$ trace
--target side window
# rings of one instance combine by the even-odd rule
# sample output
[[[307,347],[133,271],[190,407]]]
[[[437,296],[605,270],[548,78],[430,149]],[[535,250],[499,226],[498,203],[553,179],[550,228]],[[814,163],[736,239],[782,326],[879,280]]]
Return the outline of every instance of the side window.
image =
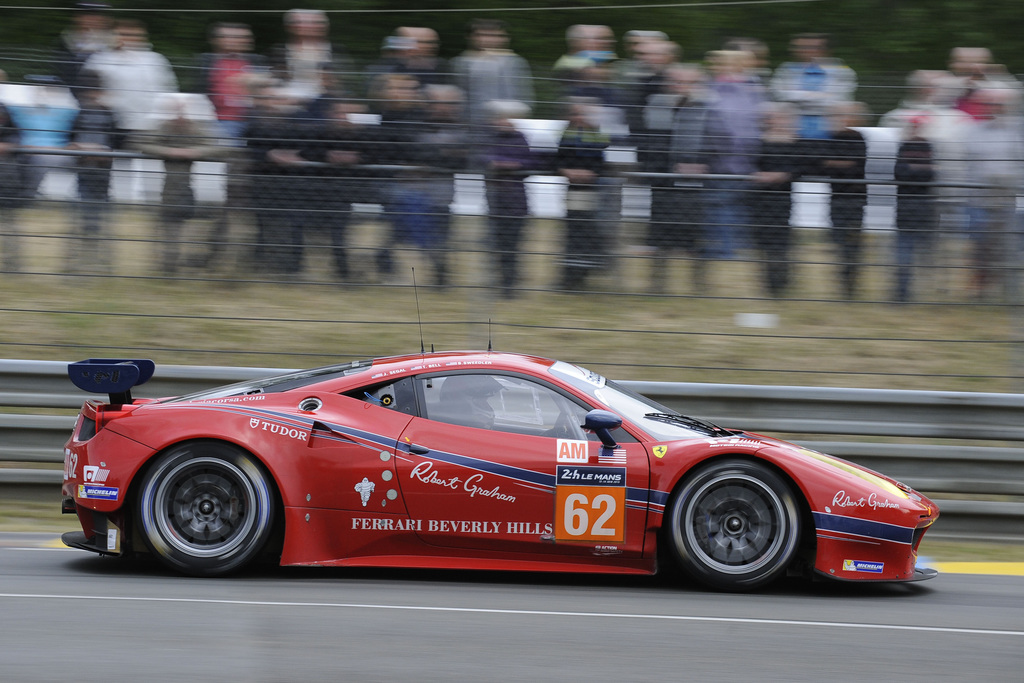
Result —
[[[524,378],[502,375],[474,374],[453,374],[419,379],[424,401],[424,416],[429,419],[464,426],[520,434],[584,440],[589,436],[580,428],[587,410],[563,395],[543,385]]]
[[[397,381],[374,385],[345,393],[345,395],[377,405],[382,407],[411,415],[416,413],[415,391],[412,378],[404,378]]]

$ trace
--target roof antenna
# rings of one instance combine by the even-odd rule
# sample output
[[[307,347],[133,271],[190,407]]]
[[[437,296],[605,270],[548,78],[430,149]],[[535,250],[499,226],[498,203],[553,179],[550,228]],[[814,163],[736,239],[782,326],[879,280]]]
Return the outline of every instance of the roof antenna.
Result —
[[[488,342],[487,351],[490,352],[492,351],[491,324],[491,320],[489,317],[488,322]]]
[[[425,354],[425,347],[422,329],[422,324],[418,296],[418,291],[415,274],[415,267],[411,267],[417,316],[421,345],[421,354]]]

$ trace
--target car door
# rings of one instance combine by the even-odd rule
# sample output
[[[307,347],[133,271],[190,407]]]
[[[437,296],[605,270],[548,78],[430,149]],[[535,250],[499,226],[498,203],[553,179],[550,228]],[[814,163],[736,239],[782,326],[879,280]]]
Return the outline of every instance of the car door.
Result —
[[[590,406],[556,386],[528,376],[509,373],[463,372],[420,376],[415,381],[420,410],[402,435],[396,460],[399,482],[410,517],[416,521],[417,532],[425,542],[438,546],[497,551],[573,555],[613,554],[638,556],[642,550],[647,501],[627,500],[627,486],[646,492],[649,473],[647,457],[642,445],[620,430],[625,439],[618,453],[608,453],[602,463],[600,442],[580,428]]]
[[[350,396],[326,396],[316,399],[324,405],[315,411],[316,418],[309,433],[303,458],[292,465],[301,469],[305,505],[311,507],[352,511],[361,514],[404,515],[405,509],[396,483],[397,473],[394,455],[400,434],[404,431],[415,410],[411,378],[405,378],[395,382],[385,383],[353,392]]]

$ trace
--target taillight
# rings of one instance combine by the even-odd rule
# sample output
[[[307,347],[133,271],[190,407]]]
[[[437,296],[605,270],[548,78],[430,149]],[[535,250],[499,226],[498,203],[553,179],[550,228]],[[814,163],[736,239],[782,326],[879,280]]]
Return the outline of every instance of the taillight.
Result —
[[[96,435],[97,427],[96,420],[94,419],[83,416],[82,422],[78,432],[77,439],[80,441],[87,441]]]

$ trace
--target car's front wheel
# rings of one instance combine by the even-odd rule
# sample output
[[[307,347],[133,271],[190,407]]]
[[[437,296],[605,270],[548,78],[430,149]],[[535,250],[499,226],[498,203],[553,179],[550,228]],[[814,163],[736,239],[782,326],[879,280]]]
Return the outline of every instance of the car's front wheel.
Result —
[[[769,583],[784,573],[797,551],[800,529],[800,515],[791,487],[782,477],[766,466],[752,461],[725,460],[711,463],[699,470],[685,481],[666,511],[666,534],[670,552],[684,571],[701,583],[724,590],[751,590]]]
[[[176,446],[160,456],[144,475],[139,492],[136,521],[147,547],[167,567],[188,574],[200,576],[215,576],[238,570],[257,556],[267,544],[272,532],[275,501],[269,476],[250,454],[230,444],[208,441],[196,441]]]

